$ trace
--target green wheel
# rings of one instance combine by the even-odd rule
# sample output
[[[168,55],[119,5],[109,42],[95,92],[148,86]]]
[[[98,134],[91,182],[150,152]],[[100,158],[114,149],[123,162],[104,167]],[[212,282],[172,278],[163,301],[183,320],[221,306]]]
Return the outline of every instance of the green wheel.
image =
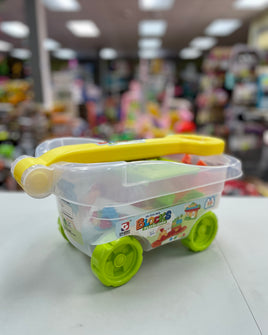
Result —
[[[91,260],[91,267],[93,272],[96,276],[103,284],[107,286],[111,286],[115,287],[120,286],[126,283],[136,274],[140,267],[142,263],[143,257],[143,250],[141,245],[138,240],[133,237],[123,237],[112,242],[104,244],[97,245],[93,252]]]
[[[61,234],[65,240],[69,242],[69,241],[66,235],[62,226],[62,224],[60,218],[58,218],[58,229]]]
[[[203,251],[210,246],[216,235],[218,228],[217,219],[216,215],[212,212],[207,212],[198,219],[194,225],[190,233],[186,238],[181,240],[183,244],[191,250],[195,252]]]

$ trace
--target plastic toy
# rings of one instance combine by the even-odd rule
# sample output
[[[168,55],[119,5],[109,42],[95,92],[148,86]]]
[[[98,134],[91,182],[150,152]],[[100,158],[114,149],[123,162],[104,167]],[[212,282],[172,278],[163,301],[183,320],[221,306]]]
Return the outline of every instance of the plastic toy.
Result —
[[[211,210],[218,205],[225,181],[239,177],[241,173],[241,165],[237,159],[223,154],[224,142],[219,139],[199,136],[173,135],[165,138],[114,143],[100,142],[92,139],[78,138],[64,138],[45,141],[36,148],[36,157],[21,156],[12,165],[12,172],[17,181],[28,194],[37,198],[45,197],[52,193],[56,195],[59,213],[58,225],[63,237],[80,250],[91,257],[91,267],[93,272],[104,285],[116,287],[126,283],[135,275],[142,263],[143,252],[181,238],[184,245],[194,251],[202,251],[212,243],[217,231],[217,218]]]

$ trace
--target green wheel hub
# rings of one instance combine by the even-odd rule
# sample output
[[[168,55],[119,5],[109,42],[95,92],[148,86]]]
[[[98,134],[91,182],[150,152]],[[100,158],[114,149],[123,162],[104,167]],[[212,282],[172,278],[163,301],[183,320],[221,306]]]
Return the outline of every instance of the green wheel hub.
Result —
[[[217,219],[216,215],[212,212],[207,212],[198,219],[194,225],[190,233],[186,238],[182,240],[182,243],[191,250],[196,252],[204,250],[209,247],[210,243],[211,244],[215,237],[218,229]]]
[[[136,274],[140,267],[142,263],[143,257],[142,255],[143,251],[141,244],[133,237],[124,237],[119,239],[112,242],[100,245],[97,245],[93,252],[91,260],[91,267],[93,272],[96,276],[104,285],[117,287],[122,285],[126,283]]]

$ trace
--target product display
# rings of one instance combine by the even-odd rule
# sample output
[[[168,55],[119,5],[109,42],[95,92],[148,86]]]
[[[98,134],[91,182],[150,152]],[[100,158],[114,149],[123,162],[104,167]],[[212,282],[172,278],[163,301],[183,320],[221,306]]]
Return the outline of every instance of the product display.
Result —
[[[179,239],[192,251],[202,251],[211,244],[217,232],[217,218],[211,210],[217,207],[225,181],[237,178],[241,175],[241,165],[237,159],[223,154],[224,142],[216,138],[188,135],[174,135],[163,138],[114,143],[100,142],[94,139],[72,138],[65,138],[46,141],[36,148],[36,157],[20,156],[12,165],[12,172],[17,181],[28,194],[37,198],[45,197],[52,193],[56,195],[59,213],[59,228],[64,238],[84,253],[91,256],[91,267],[93,272],[105,286],[120,286],[129,281],[136,273],[141,265],[143,250],[148,250]]]
[[[206,133],[208,130],[208,126],[210,126],[210,134],[225,137],[224,120],[224,109],[229,100],[229,96],[227,91],[224,86],[225,78],[225,74],[227,70],[231,53],[231,48],[223,47],[215,47],[209,52],[208,56],[204,59],[202,67],[203,75],[202,73],[200,84],[200,90],[196,99],[196,103],[198,108],[196,120],[199,129]]]
[[[31,85],[32,85],[31,81],[29,80],[10,80],[6,78],[4,80],[0,80],[0,103],[9,103],[13,105],[16,105],[24,101],[28,101],[32,100],[33,94]]]
[[[262,150],[264,146],[263,139],[263,135],[267,128],[266,93],[266,84],[267,68],[265,64],[264,54],[251,46],[243,45],[238,44],[232,47],[226,48],[217,47],[213,48],[205,58],[202,67],[203,72],[200,83],[200,91],[196,98],[197,108],[196,123],[197,121],[197,129],[200,133],[215,135],[225,139],[228,152],[242,160],[245,176],[252,176],[261,177],[260,170],[260,165],[264,166],[261,160]]]
[[[232,76],[233,80],[233,84],[230,88],[230,101],[228,106],[225,111],[225,125],[229,128],[228,143],[229,151],[242,160],[244,171],[246,175],[260,177],[261,153],[264,145],[263,140],[263,135],[267,127],[267,123],[265,107],[265,74],[267,70],[265,66],[261,65],[263,62],[263,55],[254,48],[244,45],[236,45],[232,50],[228,71],[228,75]]]
[[[36,146],[42,141],[50,136],[49,125],[49,121],[45,111],[41,106],[30,101],[23,101],[15,104],[7,103],[0,103],[0,160],[1,164],[0,179],[0,189],[7,190],[16,190],[17,186],[10,174],[10,169],[11,161],[22,154],[33,155]]]

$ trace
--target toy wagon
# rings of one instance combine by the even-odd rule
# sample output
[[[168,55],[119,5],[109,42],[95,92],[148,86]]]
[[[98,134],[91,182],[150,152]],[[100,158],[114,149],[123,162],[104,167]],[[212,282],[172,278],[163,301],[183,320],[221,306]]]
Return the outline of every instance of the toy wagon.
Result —
[[[129,281],[136,273],[142,264],[143,250],[147,251],[178,239],[192,251],[202,251],[211,244],[217,232],[217,217],[211,210],[217,207],[225,181],[239,177],[241,173],[241,164],[237,159],[223,154],[224,142],[216,138],[188,135],[172,135],[164,138],[113,143],[109,143],[86,138],[64,138],[45,141],[36,148],[36,157],[21,156],[12,164],[12,173],[25,192],[36,198],[42,198],[52,194],[56,195],[59,213],[58,225],[63,237],[81,251],[91,257],[91,267],[93,272],[105,286],[119,286]]]

